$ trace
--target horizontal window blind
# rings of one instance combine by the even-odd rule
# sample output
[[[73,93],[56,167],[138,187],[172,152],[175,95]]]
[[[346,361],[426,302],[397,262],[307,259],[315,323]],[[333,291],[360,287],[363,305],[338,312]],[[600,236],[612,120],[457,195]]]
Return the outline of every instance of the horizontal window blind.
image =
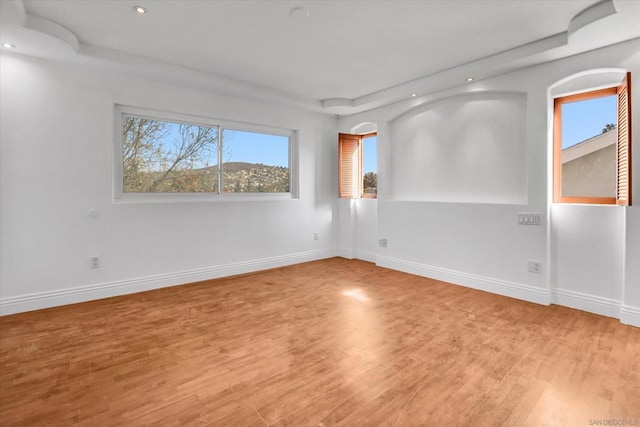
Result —
[[[630,100],[631,84],[631,77],[629,72],[617,90],[618,98],[618,123],[617,130],[618,134],[617,153],[617,190],[616,199],[618,205],[627,206],[631,205],[631,125],[631,104]]]
[[[361,190],[361,172],[360,135],[342,134],[339,134],[339,197],[344,198],[356,198],[360,196]]]

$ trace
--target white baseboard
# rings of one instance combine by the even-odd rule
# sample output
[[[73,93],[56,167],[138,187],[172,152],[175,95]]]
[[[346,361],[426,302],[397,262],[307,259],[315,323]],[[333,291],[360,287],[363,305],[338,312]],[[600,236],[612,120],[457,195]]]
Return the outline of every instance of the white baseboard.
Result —
[[[377,253],[373,251],[357,249],[347,248],[340,248],[338,252],[338,256],[348,259],[356,259],[365,261],[375,263],[377,258]]]
[[[634,326],[640,328],[640,307],[629,306],[627,305],[622,305],[620,308],[620,322],[627,325]]]
[[[577,309],[596,314],[620,319],[621,323],[633,326],[640,327],[640,307],[623,305],[621,301],[584,293],[560,289],[549,290],[511,282],[456,271],[378,255],[377,260],[378,266],[401,271],[493,293],[545,305],[555,304]]]
[[[332,249],[324,249],[287,255],[190,270],[174,273],[157,275],[65,289],[0,298],[0,315],[5,315],[64,305],[111,297],[206,280],[246,273],[339,256],[338,250]]]
[[[376,263],[377,257],[377,253],[373,251],[363,250],[356,249],[354,252],[354,258],[365,261],[373,263]]]
[[[552,303],[610,317],[619,318],[622,324],[640,327],[640,307],[622,305],[621,301],[562,289],[547,290],[526,285],[480,276],[379,255],[375,252],[342,248],[318,250],[185,271],[57,290],[10,297],[0,298],[0,315],[5,315],[70,304],[128,294],[257,271],[338,256],[349,259],[358,259],[375,263],[379,266],[510,297],[545,305]]]
[[[377,266],[388,268],[443,281],[458,285],[519,299],[539,304],[546,305],[550,305],[550,294],[547,289],[476,275],[470,274],[448,269],[378,255],[377,260]]]
[[[355,257],[355,252],[353,249],[349,248],[339,248],[338,251],[338,256],[347,259],[354,259]]]
[[[609,317],[620,318],[621,301],[612,299],[579,292],[562,289],[551,289],[551,303],[584,311]]]

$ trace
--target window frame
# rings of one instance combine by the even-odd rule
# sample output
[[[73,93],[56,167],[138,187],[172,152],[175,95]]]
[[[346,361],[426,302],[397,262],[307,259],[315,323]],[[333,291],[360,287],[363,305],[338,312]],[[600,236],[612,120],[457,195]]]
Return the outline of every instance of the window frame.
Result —
[[[338,194],[339,198],[349,198],[354,199],[358,198],[369,199],[377,199],[377,186],[376,189],[376,194],[365,194],[363,187],[364,172],[363,171],[363,139],[377,136],[377,132],[370,132],[365,134],[355,134],[339,133],[338,138]],[[346,155],[356,156],[355,165],[353,161],[347,161]],[[348,182],[350,177],[354,176],[358,178],[356,184],[353,178]],[[355,144],[355,147],[349,147],[346,143]]]
[[[176,202],[271,200],[299,199],[298,152],[298,130],[266,126],[241,122],[216,119],[205,117],[116,104],[114,110],[114,136],[113,177],[113,202],[118,203],[153,203]],[[122,120],[123,116],[129,116],[172,123],[217,128],[218,132],[218,192],[167,193],[142,193],[124,192],[123,161]],[[276,193],[224,192],[223,188],[222,174],[224,167],[222,161],[222,134],[224,129],[239,131],[289,137],[288,155],[289,167],[289,191]]]
[[[591,204],[631,206],[631,186],[632,182],[631,163],[631,74],[627,73],[625,78],[619,85],[601,89],[585,91],[569,95],[554,97],[553,133],[553,203]],[[616,185],[614,197],[572,196],[563,196],[562,191],[562,105],[566,103],[589,100],[612,95],[617,95],[617,114],[619,123],[621,114],[626,116],[626,129],[621,129],[621,125],[617,125],[615,131],[617,135],[616,146]],[[626,101],[620,102],[620,91],[626,92]],[[621,161],[626,165],[626,170],[621,171]],[[620,153],[623,144],[626,148],[625,154]],[[626,185],[626,191],[621,191],[621,186]],[[627,140],[620,140],[625,136]],[[626,134],[621,137],[621,133]]]

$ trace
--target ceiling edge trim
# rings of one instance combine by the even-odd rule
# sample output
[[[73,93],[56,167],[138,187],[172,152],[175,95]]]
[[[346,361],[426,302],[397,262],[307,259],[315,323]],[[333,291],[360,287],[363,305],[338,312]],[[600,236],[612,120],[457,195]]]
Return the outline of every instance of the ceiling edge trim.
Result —
[[[423,93],[433,91],[436,84],[438,89],[443,89],[462,84],[462,79],[472,75],[476,81],[483,78],[492,77],[504,71],[500,65],[568,45],[571,35],[592,23],[617,13],[612,0],[604,0],[581,11],[572,18],[566,31],[506,50],[444,70],[353,99],[337,98],[322,100],[323,108],[330,109],[339,114],[353,114],[403,100],[404,96],[398,96],[398,93]]]
[[[209,90],[222,95],[238,96],[327,114],[350,115],[402,101],[413,93],[424,94],[436,92],[464,84],[463,79],[472,75],[475,81],[495,76],[507,71],[509,63],[567,45],[572,34],[593,23],[617,12],[612,0],[603,0],[581,11],[572,18],[566,31],[465,63],[428,75],[355,98],[331,98],[319,100],[302,97],[298,95],[248,82],[118,51],[80,43],[76,35],[66,28],[50,20],[28,13],[22,0],[12,0],[12,24],[36,31],[63,43],[73,50],[72,61],[91,66],[93,60],[110,70],[188,88]]]
[[[312,111],[325,113],[319,101],[248,82],[234,79],[207,72],[110,49],[102,48],[81,43],[75,61],[88,66],[96,66],[100,69],[191,89],[198,90],[207,90],[219,95],[234,96],[268,102],[290,107],[301,108]]]
[[[26,14],[25,20],[23,25],[24,27],[50,36],[64,43],[73,49],[77,53],[79,50],[79,42],[75,34],[64,27],[52,21],[27,13]]]
[[[563,32],[488,56],[403,83],[355,99],[335,98],[322,101],[323,108],[330,109],[339,114],[352,114],[400,101],[413,93],[423,94],[463,84],[466,77],[473,76],[475,81],[497,75],[505,71],[504,66],[510,62],[563,46],[568,43],[568,32]]]
[[[604,0],[585,9],[574,16],[570,22],[568,29],[569,37],[581,29],[592,23],[609,16],[617,13],[612,0]]]

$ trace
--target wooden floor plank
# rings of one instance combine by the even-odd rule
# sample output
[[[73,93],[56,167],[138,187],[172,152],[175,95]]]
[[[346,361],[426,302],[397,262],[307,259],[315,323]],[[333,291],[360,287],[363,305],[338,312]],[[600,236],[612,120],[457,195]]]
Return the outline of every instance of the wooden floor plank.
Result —
[[[556,306],[546,307],[373,266],[364,262],[337,258],[255,273],[0,318],[0,426],[76,425],[81,426],[151,425],[288,426],[405,426],[442,424],[465,425],[589,425],[590,420],[640,419],[640,329],[620,324],[618,320]]]

